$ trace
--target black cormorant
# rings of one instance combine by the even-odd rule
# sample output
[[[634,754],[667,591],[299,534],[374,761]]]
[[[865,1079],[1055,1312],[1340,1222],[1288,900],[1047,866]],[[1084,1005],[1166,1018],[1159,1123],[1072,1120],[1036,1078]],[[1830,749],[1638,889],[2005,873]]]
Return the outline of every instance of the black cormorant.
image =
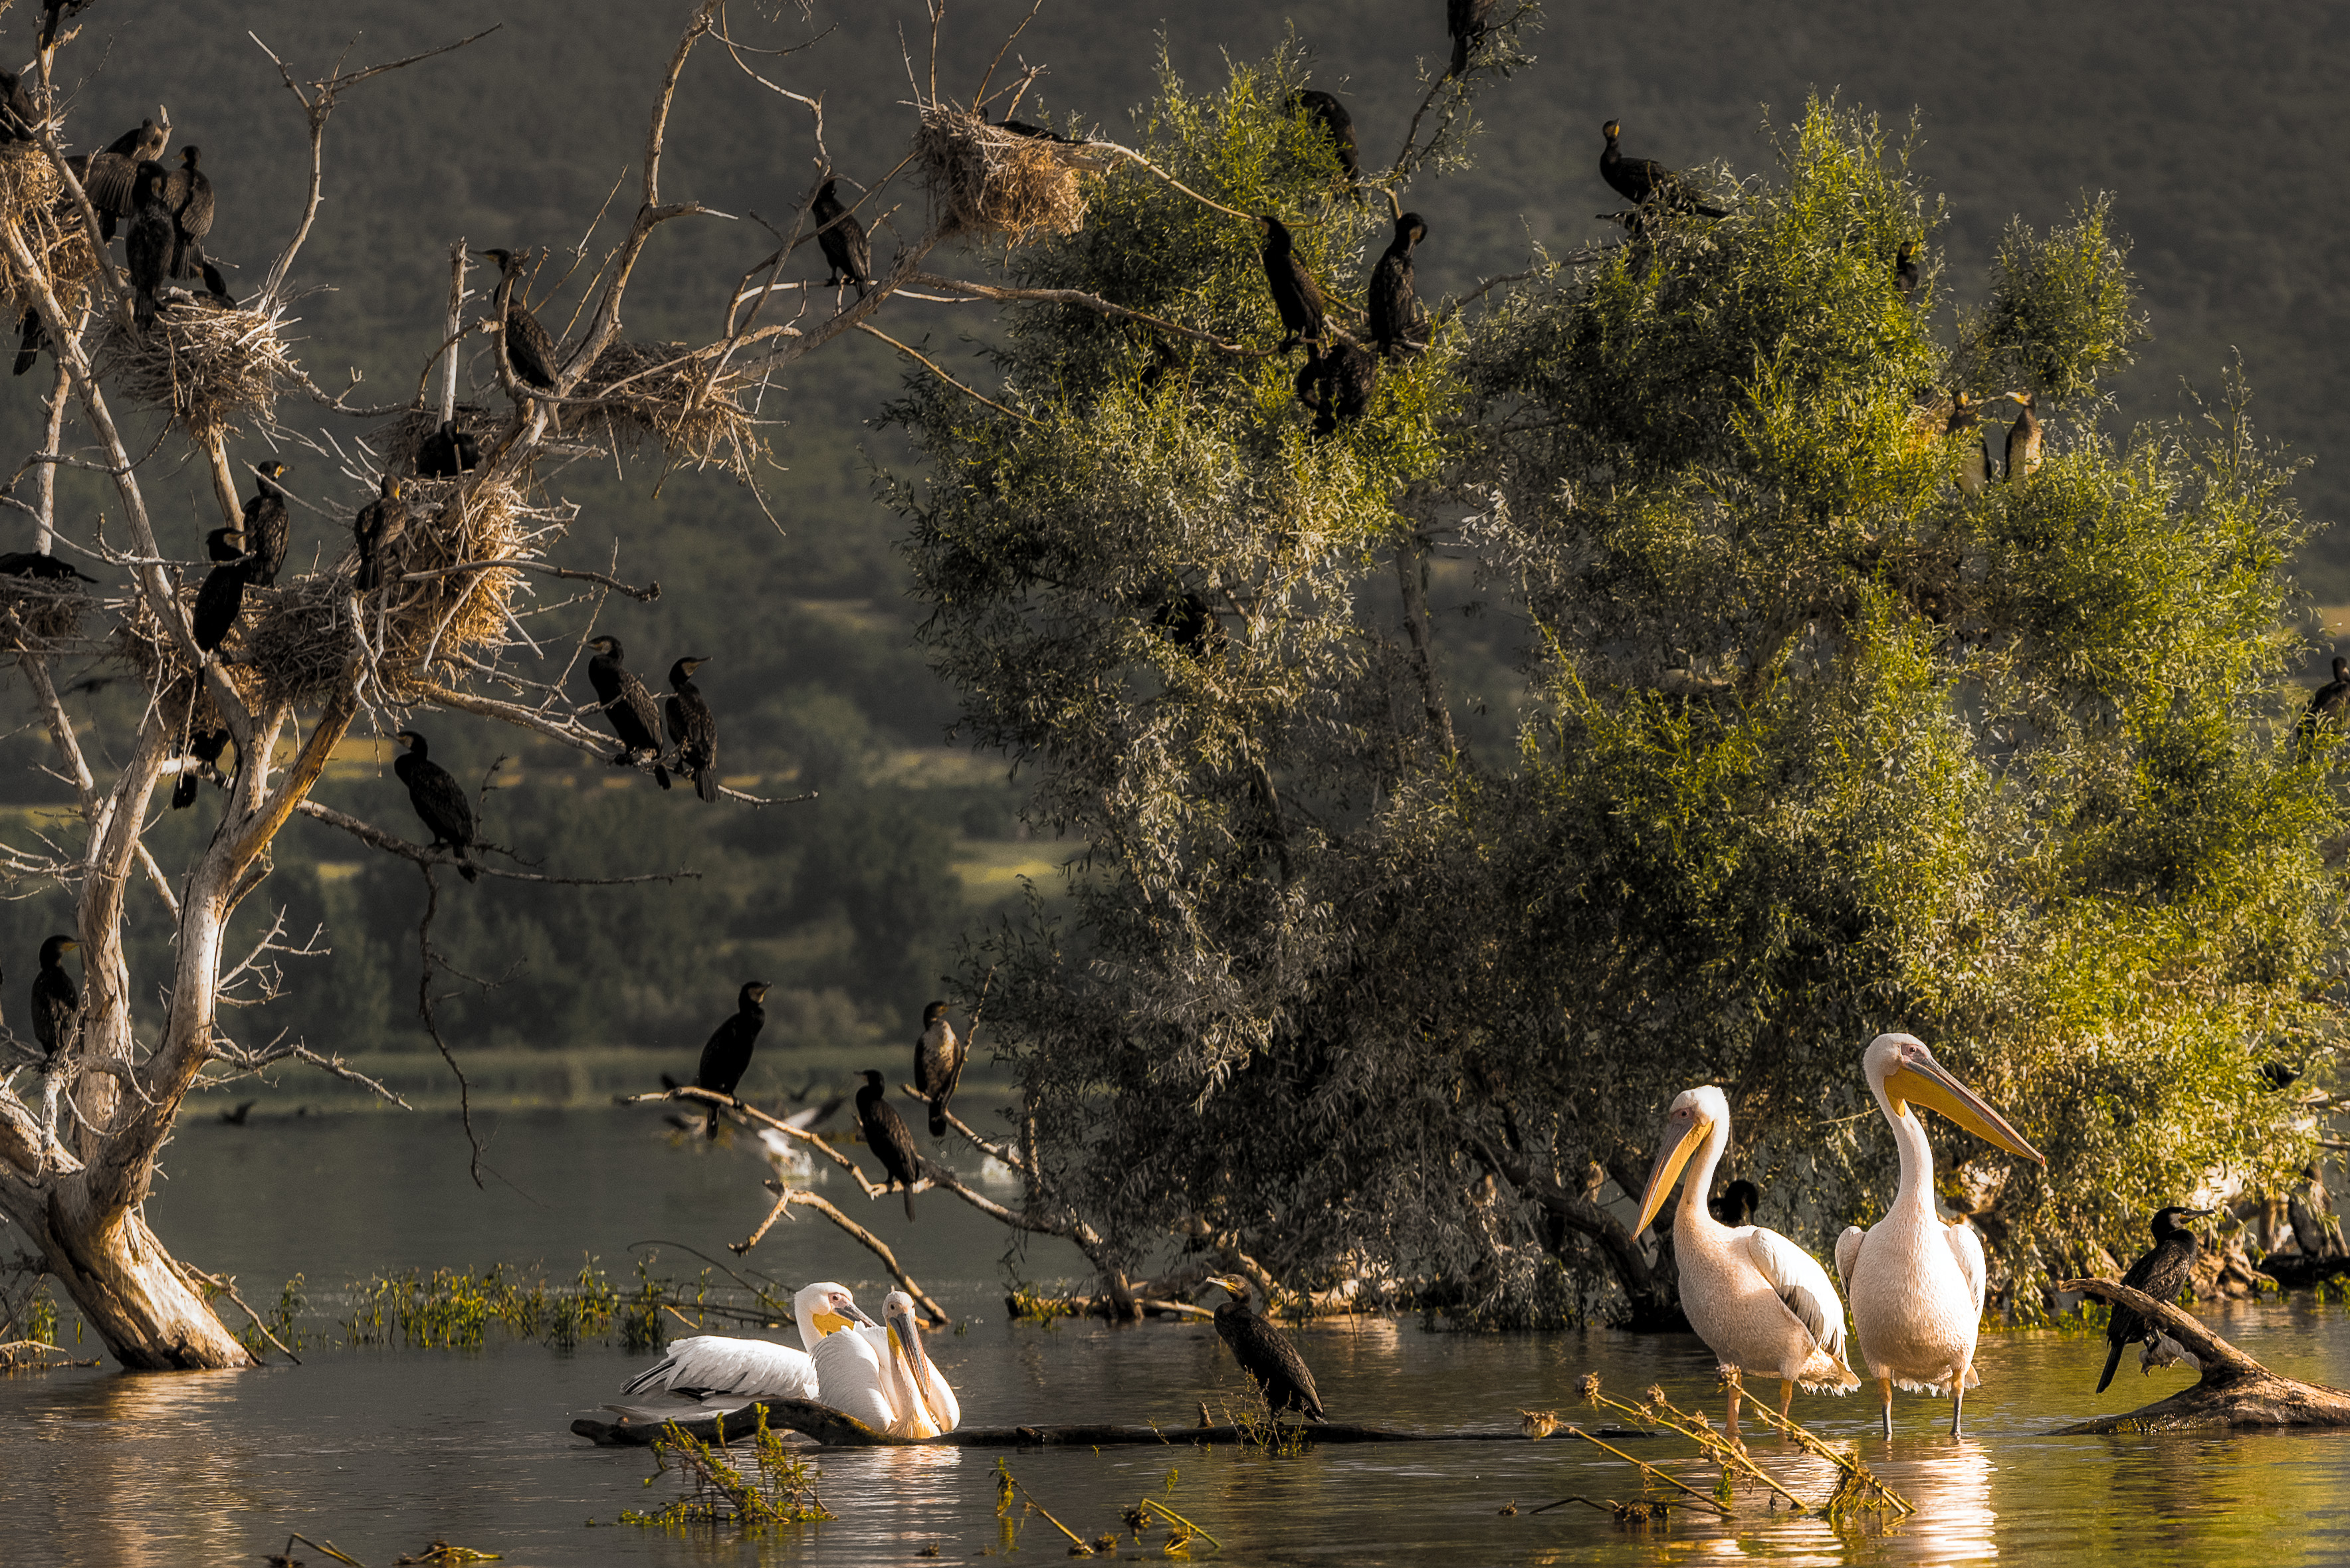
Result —
[[[231,738],[231,732],[224,727],[192,738],[174,785],[171,803],[172,809],[184,809],[193,805],[198,794],[200,779],[208,774],[216,775],[218,761]]]
[[[62,966],[63,954],[78,950],[76,938],[58,933],[47,939],[40,948],[38,970],[31,989],[32,1026],[47,1064],[54,1066],[72,1043],[74,1020],[80,1000],[77,983]]]
[[[242,528],[251,557],[247,579],[255,586],[271,587],[285,562],[289,544],[290,514],[286,492],[275,482],[288,471],[286,463],[274,460],[256,464],[256,493],[244,502],[242,514]]]
[[[136,181],[140,166],[161,158],[168,141],[168,130],[147,119],[140,126],[122,134],[103,150],[89,158],[79,172],[86,193],[99,216],[102,238],[109,242],[115,235],[118,220],[132,216],[135,212]]]
[[[2043,447],[2042,427],[2036,417],[2034,394],[2027,391],[2009,395],[2020,407],[2019,415],[2008,432],[2005,448],[2005,482],[2012,485],[2028,480],[2041,464]]]
[[[624,650],[617,637],[598,636],[587,644],[597,651],[588,665],[588,677],[601,706],[624,749],[612,760],[615,764],[632,764],[648,753],[654,758],[656,780],[663,790],[671,787],[668,770],[661,762],[660,715],[653,695],[624,664]]]
[[[1645,208],[1654,199],[1657,205],[1669,210],[1689,212],[1706,218],[1725,217],[1725,211],[1697,202],[1682,176],[1650,160],[1625,158],[1619,150],[1620,121],[1610,119],[1602,127],[1606,140],[1599,168],[1606,182],[1624,197]]]
[[[77,14],[93,0],[44,0],[45,15],[39,47],[44,51],[53,48],[61,18]]]
[[[944,1137],[948,1127],[947,1111],[968,1055],[967,1043],[958,1035],[947,1015],[947,1002],[939,1000],[927,1005],[922,1015],[922,1031],[915,1044],[914,1075],[917,1090],[930,1102],[929,1128],[934,1137]]]
[[[401,497],[402,481],[388,472],[381,476],[380,497],[360,511],[353,521],[359,563],[355,586],[361,594],[371,592],[400,574],[408,510]]]
[[[1231,1298],[1214,1311],[1217,1332],[1241,1366],[1259,1385],[1274,1419],[1294,1408],[1314,1422],[1326,1419],[1310,1369],[1284,1333],[1251,1308],[1251,1283],[1240,1275],[1219,1275],[1205,1282],[1226,1291]]]
[[[2277,1061],[2271,1061],[2262,1065],[2258,1072],[2272,1092],[2282,1092],[2303,1075],[2303,1070]],[[2336,682],[2350,690],[2350,660],[2335,659]]]
[[[214,224],[214,195],[211,182],[199,167],[201,151],[192,144],[182,148],[181,168],[169,173],[164,189],[165,202],[171,211],[174,230],[174,244],[170,271],[173,278],[197,277],[206,265],[203,244]]]
[[[1284,353],[1305,340],[1320,340],[1324,330],[1325,301],[1320,290],[1295,252],[1291,234],[1276,216],[1263,215],[1257,220],[1265,235],[1262,256],[1269,287],[1285,335],[1274,352]]]
[[[1394,236],[1374,268],[1367,296],[1369,329],[1382,354],[1393,359],[1410,346],[1406,336],[1418,321],[1413,249],[1415,244],[1428,236],[1426,222],[1416,213],[1406,213],[1396,218]]]
[[[460,875],[468,882],[476,881],[479,870],[468,856],[476,832],[473,804],[452,774],[429,758],[427,740],[413,731],[402,731],[395,738],[407,748],[394,762],[395,775],[407,786],[414,811],[435,836],[428,848],[448,847],[453,852]]]
[[[1498,0],[1447,0],[1447,27],[1451,38],[1451,56],[1447,76],[1456,78],[1466,72],[1471,53],[1491,29]]]
[[[125,241],[125,256],[131,284],[138,293],[133,310],[137,327],[143,331],[151,327],[160,304],[158,292],[166,284],[174,246],[174,225],[163,192],[167,174],[161,164],[150,161],[140,166],[134,189],[133,213]]]
[[[207,536],[208,550],[215,563],[199,590],[192,614],[192,633],[198,648],[208,654],[221,644],[241,613],[250,563],[242,531],[224,527],[212,531]]]
[[[502,324],[506,357],[515,378],[526,387],[551,391],[556,384],[556,345],[520,298],[521,270],[528,253],[494,248],[478,254],[497,262],[502,271],[495,303]]]
[[[2198,1251],[2197,1237],[2178,1220],[2207,1216],[2213,1211],[2168,1206],[2155,1213],[2150,1223],[2156,1244],[2132,1264],[2120,1282],[2164,1303],[2173,1301],[2189,1281]],[[2102,1393],[2109,1386],[2126,1346],[2151,1340],[2158,1330],[2132,1310],[2116,1303],[2112,1306],[2107,1333],[2111,1347],[2095,1391]]]
[[[1920,278],[1920,271],[1918,261],[1918,244],[1913,241],[1904,243],[1898,251],[1895,271],[1897,286],[1905,303],[1913,297]]]
[[[2350,700],[2350,659],[2336,656],[2332,662],[2332,679],[2313,691],[2299,725],[2300,737],[2304,746],[2314,739],[2318,723],[2338,722]]]
[[[45,328],[36,309],[27,308],[20,324],[20,346],[14,362],[14,375],[25,375],[36,363],[40,350],[47,346]]]
[[[1150,624],[1169,636],[1177,648],[1195,659],[1205,659],[1221,653],[1225,645],[1225,635],[1220,618],[1201,595],[1188,590],[1163,602],[1154,615]]]
[[[893,1185],[903,1188],[905,1213],[910,1221],[914,1218],[913,1184],[920,1178],[921,1163],[909,1129],[897,1111],[886,1101],[883,1074],[875,1070],[864,1071],[865,1085],[857,1091],[856,1106],[865,1140],[882,1164],[889,1179],[883,1190]]]
[[[38,140],[37,127],[42,119],[27,86],[35,74],[28,71],[22,77],[0,68],[0,140]]]
[[[476,468],[481,459],[476,437],[461,430],[456,420],[444,421],[435,432],[425,437],[418,450],[416,465],[419,475],[434,478],[453,478]]]
[[[837,180],[827,179],[817,192],[811,206],[811,216],[821,228],[816,237],[830,271],[826,286],[837,286],[844,277],[857,286],[858,297],[863,298],[871,281],[871,256],[868,238],[858,219],[840,202],[836,193]]]
[[[1288,101],[1292,109],[1311,111],[1335,145],[1335,150],[1345,176],[1345,182],[1351,189],[1359,180],[1359,151],[1351,116],[1338,97],[1315,88],[1299,92]]]
[[[741,986],[736,1012],[721,1023],[709,1038],[701,1055],[695,1084],[704,1089],[733,1096],[748,1069],[765,1016],[762,1000],[770,988],[766,981],[749,981]],[[718,1135],[721,1107],[713,1104],[709,1106],[704,1136],[713,1140]]]
[[[714,716],[691,679],[693,670],[711,660],[701,656],[678,659],[668,674],[675,693],[667,701],[666,716],[670,738],[677,752],[677,769],[693,778],[696,793],[706,803],[719,799],[719,783],[715,769],[717,748]]]
[[[1295,380],[1298,400],[1316,414],[1312,431],[1317,437],[1334,433],[1341,421],[1350,422],[1365,415],[1376,383],[1378,362],[1369,353],[1334,338],[1318,352],[1309,349],[1310,358]]]
[[[1719,1196],[1709,1201],[1709,1210],[1718,1222],[1734,1229],[1750,1224],[1759,1209],[1761,1190],[1753,1182],[1742,1179],[1729,1183]]]
[[[81,572],[68,563],[53,556],[37,552],[10,552],[0,555],[0,576],[10,576],[45,581],[66,581],[76,580],[95,583],[98,579]]]

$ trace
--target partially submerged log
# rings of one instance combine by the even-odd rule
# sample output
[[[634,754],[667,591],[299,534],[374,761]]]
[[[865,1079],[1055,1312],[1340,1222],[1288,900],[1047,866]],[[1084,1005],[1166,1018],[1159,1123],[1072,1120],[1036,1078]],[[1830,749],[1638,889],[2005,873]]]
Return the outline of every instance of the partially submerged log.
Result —
[[[2198,1385],[2135,1411],[2064,1427],[2054,1436],[2246,1428],[2334,1428],[2350,1426],[2350,1392],[2278,1376],[2220,1337],[2182,1309],[2112,1281],[2095,1279],[2059,1282],[2058,1290],[2086,1293],[2131,1309],[2195,1356],[2201,1366]]]
[[[1260,1426],[1141,1427],[1109,1424],[965,1428],[927,1439],[892,1438],[843,1413],[808,1400],[781,1399],[764,1403],[769,1428],[795,1431],[828,1447],[859,1448],[916,1446],[1001,1449],[1065,1446],[1232,1446],[1265,1442],[1269,1434]],[[1302,1441],[1307,1445],[1448,1441],[1531,1441],[1517,1429],[1436,1433],[1326,1423],[1280,1427],[1279,1441]],[[571,1431],[600,1446],[648,1447],[665,1434],[671,1423],[622,1419],[611,1422],[584,1417],[571,1423]],[[698,1441],[718,1442],[723,1424],[727,1441],[746,1437],[756,1429],[756,1406],[726,1415],[675,1423]],[[1597,1428],[1596,1434],[1612,1438],[1636,1438],[1651,1435],[1636,1429]]]
[[[2307,1289],[2350,1273],[2350,1256],[2330,1255],[2313,1257],[2305,1252],[2272,1253],[2264,1257],[2260,1266],[2262,1273],[2282,1289]]]

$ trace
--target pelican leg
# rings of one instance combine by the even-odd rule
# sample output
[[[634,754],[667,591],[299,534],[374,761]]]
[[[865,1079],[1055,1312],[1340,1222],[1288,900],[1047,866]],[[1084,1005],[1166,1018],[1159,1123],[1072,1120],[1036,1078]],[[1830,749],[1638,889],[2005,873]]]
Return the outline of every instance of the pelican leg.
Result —
[[[1732,1445],[1742,1449],[1743,1445],[1739,1436],[1738,1420],[1742,1393],[1740,1382],[1734,1376],[1730,1380],[1727,1399],[1726,1438]]]
[[[1953,1417],[1951,1434],[1954,1438],[1962,1438],[1962,1410],[1965,1386],[1970,1366],[1970,1355],[1969,1360],[1957,1367],[1952,1380],[1953,1397]]]
[[[1892,1380],[1889,1376],[1882,1376],[1877,1379],[1879,1387],[1882,1413],[1882,1435],[1889,1440],[1893,1435],[1892,1397],[1893,1394]]]
[[[1795,1386],[1793,1379],[1782,1378],[1782,1396],[1779,1407],[1779,1413],[1783,1423],[1789,1420],[1793,1396]],[[1791,1432],[1786,1434],[1783,1440],[1791,1444],[1796,1441]]]

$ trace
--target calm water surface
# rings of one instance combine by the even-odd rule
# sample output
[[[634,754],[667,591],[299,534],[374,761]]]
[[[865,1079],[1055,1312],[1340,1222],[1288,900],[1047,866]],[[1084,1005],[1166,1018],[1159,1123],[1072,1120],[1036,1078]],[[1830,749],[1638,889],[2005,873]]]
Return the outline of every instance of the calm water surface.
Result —
[[[568,1354],[509,1344],[478,1353],[313,1349],[302,1366],[256,1373],[131,1377],[99,1369],[0,1378],[0,1563],[117,1567],[253,1563],[298,1529],[377,1568],[439,1536],[527,1564],[915,1563],[1003,1552],[989,1451],[838,1453],[818,1459],[822,1497],[836,1519],[752,1539],[612,1526],[616,1514],[669,1496],[644,1451],[596,1449],[567,1430],[571,1417],[594,1411],[644,1359],[595,1345]],[[1503,1516],[1571,1494],[1627,1498],[1638,1490],[1625,1466],[1572,1440],[1335,1449],[1287,1459],[1185,1448],[1014,1452],[1012,1469],[1045,1506],[1090,1537],[1146,1492],[1165,1499],[1226,1542],[1194,1556],[1239,1563],[1674,1563],[1752,1558],[1794,1563],[2323,1563],[2350,1561],[2350,1448],[2345,1436],[2048,1438],[2054,1426],[2158,1397],[2189,1379],[2126,1370],[2105,1400],[2092,1395],[2103,1341],[2048,1334],[1987,1334],[1966,1442],[1947,1438],[1948,1405],[1903,1395],[1888,1446],[1858,1399],[1798,1398],[1797,1414],[1830,1439],[1850,1440],[1920,1511],[1898,1528],[1845,1530],[1749,1502],[1728,1525],[1691,1515],[1639,1536],[1584,1508]],[[694,1267],[683,1247],[720,1257],[765,1213],[761,1162],[744,1150],[671,1147],[643,1113],[566,1112],[504,1118],[490,1157],[504,1179],[474,1190],[453,1123],[382,1116],[182,1128],[151,1215],[192,1262],[234,1273],[256,1303],[300,1269],[322,1314],[342,1281],[377,1269],[533,1261],[567,1275],[591,1252],[617,1278],[632,1270],[631,1243],[663,1242],[662,1267]],[[1002,1313],[1003,1232],[949,1199],[927,1196],[912,1226],[893,1204],[851,1204],[967,1328],[930,1342],[973,1425],[1107,1420],[1191,1425],[1201,1398],[1241,1400],[1245,1382],[1202,1325],[1010,1324]],[[1719,1407],[1698,1342],[1592,1332],[1503,1337],[1426,1333],[1409,1320],[1309,1327],[1297,1333],[1329,1407],[1339,1418],[1442,1430],[1514,1427],[1514,1407],[1574,1408],[1575,1381],[1592,1370],[1625,1397],[1658,1381],[1678,1403]],[[2221,1312],[2217,1327],[2279,1371],[2350,1385],[2350,1313],[2303,1304]],[[787,1282],[839,1276],[872,1303],[888,1287],[870,1259],[819,1219],[775,1231],[749,1261]],[[1756,1453],[1801,1496],[1825,1495],[1832,1477],[1759,1442]],[[1014,1260],[1026,1278],[1076,1276],[1082,1261],[1056,1243]],[[1014,1556],[1066,1561],[1062,1538],[1030,1518]],[[1711,1477],[1668,1438],[1637,1447],[1703,1488]]]

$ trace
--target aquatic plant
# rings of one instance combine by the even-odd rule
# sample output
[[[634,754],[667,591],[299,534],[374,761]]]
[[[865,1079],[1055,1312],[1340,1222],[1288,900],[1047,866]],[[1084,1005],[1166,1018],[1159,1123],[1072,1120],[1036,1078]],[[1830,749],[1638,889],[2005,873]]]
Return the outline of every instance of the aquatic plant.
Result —
[[[619,1517],[623,1523],[671,1528],[729,1524],[746,1531],[831,1519],[817,1495],[816,1472],[767,1426],[764,1406],[757,1407],[750,1448],[752,1464],[747,1473],[729,1459],[722,1417],[717,1441],[705,1444],[673,1422],[652,1445],[658,1469],[644,1483],[650,1488],[661,1475],[675,1474],[683,1488],[680,1494],[652,1511],[626,1511]]]

